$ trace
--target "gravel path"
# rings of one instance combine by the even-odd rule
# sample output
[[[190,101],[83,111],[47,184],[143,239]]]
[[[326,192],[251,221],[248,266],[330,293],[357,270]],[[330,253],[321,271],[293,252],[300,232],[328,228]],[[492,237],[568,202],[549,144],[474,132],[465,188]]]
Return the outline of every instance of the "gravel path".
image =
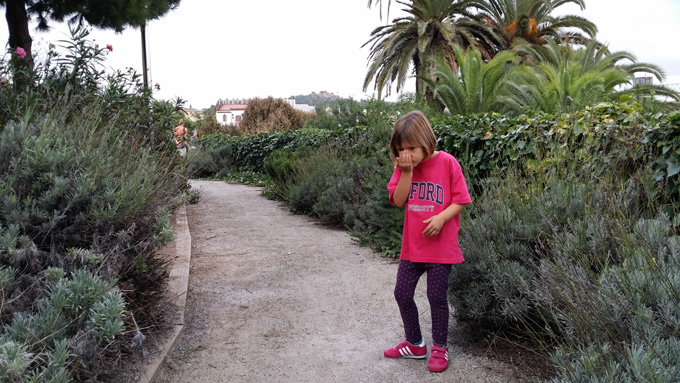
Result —
[[[450,346],[451,363],[444,373],[429,373],[426,360],[390,360],[383,357],[383,350],[403,340],[403,331],[397,306],[392,295],[397,263],[360,246],[343,230],[320,225],[309,217],[292,214],[281,204],[261,196],[261,189],[215,181],[192,181],[192,186],[201,191],[199,204],[186,206],[192,241],[192,256],[184,330],[155,382],[352,382],[519,382],[512,368],[488,359],[467,355],[454,345]],[[416,294],[421,312],[421,323],[428,345],[430,321],[424,286],[421,282]]]

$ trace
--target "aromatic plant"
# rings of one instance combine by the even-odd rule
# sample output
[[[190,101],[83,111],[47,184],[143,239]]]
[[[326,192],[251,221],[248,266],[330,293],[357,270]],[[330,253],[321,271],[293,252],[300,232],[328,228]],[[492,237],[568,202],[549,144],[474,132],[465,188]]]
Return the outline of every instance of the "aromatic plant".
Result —
[[[463,167],[474,202],[464,210],[459,242],[467,261],[453,268],[449,294],[458,322],[477,336],[501,337],[530,348],[554,363],[554,382],[591,381],[614,382],[674,382],[680,379],[677,367],[680,350],[680,314],[676,308],[680,292],[678,241],[680,197],[677,186],[680,169],[679,113],[648,113],[639,102],[600,103],[567,115],[505,116],[493,114],[431,118],[438,140],[438,149],[454,154]],[[239,138],[215,137],[210,140],[219,147],[228,142],[233,155],[230,171],[263,169],[274,184],[268,187],[271,196],[284,200],[292,209],[347,228],[362,242],[389,256],[398,257],[404,211],[389,205],[386,186],[393,169],[387,149],[390,130],[401,109],[366,110],[368,126],[337,129],[315,141],[317,131],[299,130],[293,138],[286,132]]]
[[[108,48],[100,48],[88,41],[86,31],[75,29],[70,43],[65,43],[65,53],[50,50],[45,61],[21,78],[26,81],[0,85],[0,323],[0,380],[18,382],[106,381],[103,365],[112,366],[111,355],[119,352],[126,329],[153,326],[155,314],[149,307],[158,300],[167,274],[167,262],[159,257],[156,250],[171,238],[168,219],[170,211],[181,202],[180,196],[187,188],[184,161],[175,153],[167,123],[176,121],[176,109],[168,102],[154,102],[132,72],[107,74],[100,68]],[[27,68],[15,68],[2,62],[2,74]]]

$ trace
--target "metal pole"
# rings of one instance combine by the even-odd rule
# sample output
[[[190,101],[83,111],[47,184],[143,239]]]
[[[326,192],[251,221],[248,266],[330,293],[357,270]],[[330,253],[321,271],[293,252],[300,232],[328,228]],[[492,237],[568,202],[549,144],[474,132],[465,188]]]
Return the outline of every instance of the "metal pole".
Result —
[[[141,28],[141,35],[142,51],[143,79],[143,83],[144,87],[148,89],[149,88],[148,83],[148,74],[146,50],[145,24],[142,24]]]

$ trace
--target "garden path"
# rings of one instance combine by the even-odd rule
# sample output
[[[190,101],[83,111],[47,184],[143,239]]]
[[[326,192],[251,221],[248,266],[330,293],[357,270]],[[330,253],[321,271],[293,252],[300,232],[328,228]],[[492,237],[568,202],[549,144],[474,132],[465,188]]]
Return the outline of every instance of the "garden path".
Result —
[[[346,231],[321,225],[309,217],[291,214],[282,204],[263,197],[259,188],[216,181],[191,181],[192,187],[200,191],[200,202],[186,207],[191,240],[191,266],[183,331],[157,376],[156,383],[213,382],[310,382],[314,381],[349,382],[521,382],[513,367],[482,357],[468,355],[455,345],[450,346],[451,364],[444,373],[429,373],[426,360],[390,360],[383,357],[383,349],[402,340],[403,331],[397,306],[392,294],[397,265],[395,260],[385,258],[365,247],[360,247]],[[429,313],[423,285],[418,287],[417,296],[424,333],[429,344]]]

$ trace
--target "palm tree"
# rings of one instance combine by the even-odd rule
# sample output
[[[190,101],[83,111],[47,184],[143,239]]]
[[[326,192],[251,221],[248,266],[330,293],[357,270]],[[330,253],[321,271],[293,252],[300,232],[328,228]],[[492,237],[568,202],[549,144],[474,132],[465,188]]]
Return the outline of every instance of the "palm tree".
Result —
[[[572,45],[560,45],[551,39],[542,46],[536,46],[525,44],[518,46],[517,50],[537,60],[538,65],[525,65],[520,71],[520,80],[509,83],[513,93],[505,98],[506,104],[516,112],[525,113],[533,111],[540,111],[552,113],[561,113],[573,111],[598,102],[619,98],[621,94],[630,93],[665,96],[678,100],[678,94],[664,87],[649,85],[622,90],[623,86],[631,84],[636,72],[650,73],[662,82],[664,76],[663,71],[656,65],[636,62],[633,55],[625,51],[611,52],[604,46],[593,39],[583,47],[576,47]]]
[[[459,73],[455,73],[442,59],[434,58],[436,64],[434,74],[439,81],[435,82],[427,78],[423,79],[433,91],[435,97],[453,114],[463,115],[501,111],[505,107],[502,103],[502,98],[505,93],[507,85],[517,69],[518,56],[510,51],[502,51],[489,61],[485,61],[479,51],[468,48],[466,52],[460,46],[454,46],[454,52],[458,60]]]
[[[664,81],[664,71],[656,65],[647,63],[637,62],[635,56],[628,52],[622,51],[610,52],[606,46],[594,40],[589,41],[585,46],[575,49],[575,45],[559,45],[551,40],[542,46],[523,45],[518,47],[517,50],[532,57],[543,64],[549,64],[549,67],[543,66],[545,74],[551,74],[547,77],[559,77],[560,73],[553,74],[553,68],[569,68],[569,71],[578,70],[572,75],[586,79],[594,73],[599,80],[594,89],[600,89],[599,102],[608,99],[618,99],[621,95],[633,93],[637,95],[646,96],[658,95],[676,100],[680,99],[678,93],[665,87],[657,85],[640,85],[633,88],[623,86],[632,84],[636,73],[652,74],[658,81]],[[576,105],[584,106],[582,101],[575,102]]]
[[[431,58],[436,57],[443,58],[453,69],[457,70],[456,58],[450,43],[456,43],[465,47],[474,46],[484,50],[500,42],[499,38],[492,32],[491,28],[475,20],[475,16],[468,11],[467,0],[415,0],[410,3],[397,1],[407,7],[403,10],[410,16],[397,18],[390,24],[373,29],[370,39],[361,47],[371,44],[371,51],[369,55],[370,64],[364,83],[364,92],[371,82],[375,81],[374,89],[378,91],[378,99],[382,96],[383,89],[387,88],[386,95],[390,94],[392,85],[396,82],[396,90],[400,93],[408,76],[416,73],[416,94],[424,95],[426,89],[420,80],[432,75]]]
[[[382,21],[382,7],[383,3],[382,0],[368,0],[368,6],[369,8],[375,3],[379,4],[380,12],[380,16]],[[387,8],[386,17],[389,18],[389,12],[391,5],[391,0],[387,0]]]
[[[604,72],[591,71],[583,72],[579,64],[571,61],[563,61],[556,66],[550,63],[540,63],[536,66],[522,66],[520,70],[521,79],[517,81],[511,81],[509,85],[510,93],[503,100],[510,109],[519,113],[526,113],[543,112],[555,114],[568,113],[607,99],[607,95],[612,91],[606,84],[627,82],[627,74],[619,68],[609,68]]]
[[[593,23],[582,17],[574,15],[552,16],[553,11],[563,5],[570,3],[580,6],[582,11],[585,7],[584,0],[469,0],[468,5],[478,10],[479,14],[483,20],[493,26],[497,33],[503,37],[504,43],[501,49],[511,49],[520,38],[532,44],[540,45],[544,43],[549,36],[559,40],[568,36],[572,39],[587,40],[579,31],[585,32],[591,39],[596,35],[597,29]]]

